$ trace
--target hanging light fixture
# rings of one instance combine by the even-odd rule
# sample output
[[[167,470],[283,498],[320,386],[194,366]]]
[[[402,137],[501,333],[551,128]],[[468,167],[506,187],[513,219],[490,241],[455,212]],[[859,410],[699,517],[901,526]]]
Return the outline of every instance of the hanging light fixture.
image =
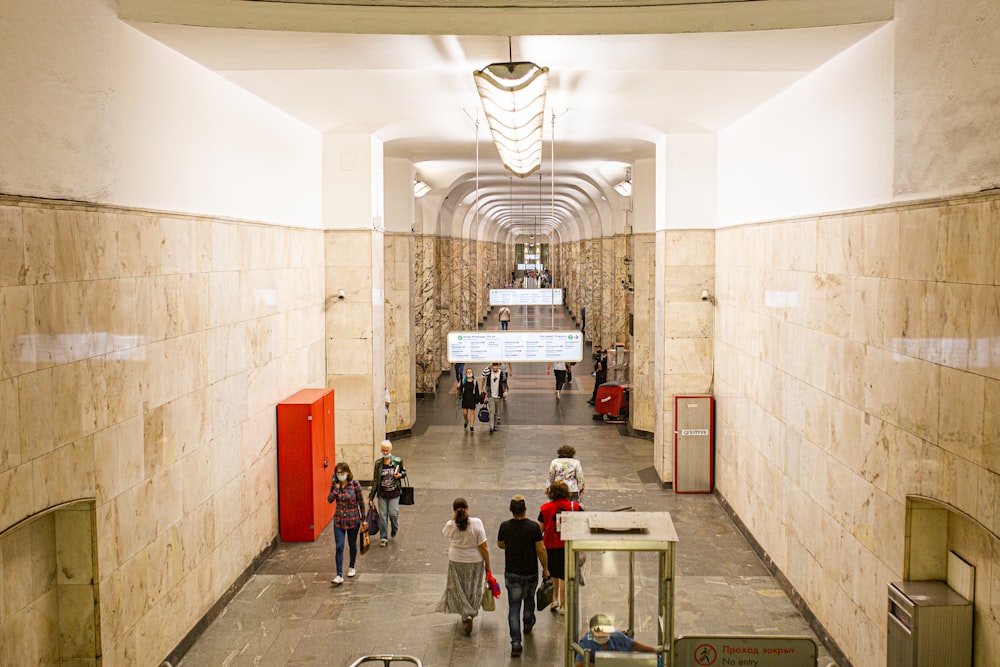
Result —
[[[613,186],[613,189],[620,195],[624,197],[630,197],[632,192],[631,171],[630,167],[626,169],[626,178]]]
[[[476,85],[494,141],[504,165],[512,174],[522,178],[529,176],[540,168],[542,155],[542,134],[546,93],[549,69],[530,62],[495,63],[473,73]]]
[[[414,196],[418,198],[422,197],[428,193],[432,189],[428,185],[418,178],[415,178],[413,182],[413,190]]]

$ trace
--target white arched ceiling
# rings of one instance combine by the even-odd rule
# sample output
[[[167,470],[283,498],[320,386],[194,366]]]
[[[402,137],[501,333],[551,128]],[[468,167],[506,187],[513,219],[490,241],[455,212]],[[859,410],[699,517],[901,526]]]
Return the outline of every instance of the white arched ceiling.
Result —
[[[557,173],[554,179],[550,174],[540,174],[524,179],[499,174],[479,175],[478,184],[474,173],[460,175],[444,199],[440,208],[436,233],[440,235],[508,243],[519,237],[534,235],[544,236],[555,242],[583,239],[613,233],[616,220],[614,202],[620,203],[622,199],[612,190],[603,186],[587,173]],[[625,164],[606,167],[625,176]]]
[[[477,0],[323,0],[267,2],[248,0],[205,0],[167,3],[160,0],[117,0],[119,15],[140,30],[274,105],[321,133],[369,133],[383,143],[384,157],[408,159],[433,192],[421,201],[421,230],[444,235],[508,243],[540,226],[551,239],[582,239],[610,235],[623,227],[623,204],[611,189],[634,161],[655,157],[654,147],[670,134],[718,133],[877,29],[892,13],[892,0],[637,0],[624,12],[616,0],[511,0],[495,7]],[[471,72],[509,59],[533,61],[550,69],[541,197],[535,178],[508,180],[485,127]],[[475,205],[475,175],[480,174],[478,222]]]

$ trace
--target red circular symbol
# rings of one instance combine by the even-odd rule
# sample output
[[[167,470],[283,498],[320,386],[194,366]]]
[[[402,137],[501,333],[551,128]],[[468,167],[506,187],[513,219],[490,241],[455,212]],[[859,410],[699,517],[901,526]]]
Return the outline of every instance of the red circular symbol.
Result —
[[[694,657],[696,664],[702,667],[709,667],[715,663],[717,656],[714,646],[707,644],[702,644],[695,649],[694,653]]]

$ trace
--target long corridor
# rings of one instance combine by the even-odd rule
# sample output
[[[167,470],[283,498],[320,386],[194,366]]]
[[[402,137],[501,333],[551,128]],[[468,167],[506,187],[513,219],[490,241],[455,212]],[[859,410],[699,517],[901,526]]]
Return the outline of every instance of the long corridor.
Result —
[[[402,457],[416,491],[416,505],[400,508],[400,533],[382,549],[375,543],[367,554],[358,556],[357,576],[335,586],[333,524],[313,543],[280,544],[213,622],[181,661],[182,667],[254,666],[347,666],[363,655],[393,653],[418,657],[426,667],[516,665],[554,667],[561,665],[565,616],[542,611],[520,657],[511,657],[504,592],[494,612],[479,612],[471,636],[465,636],[458,617],[433,611],[445,585],[448,545],[440,530],[451,515],[451,501],[459,495],[468,499],[472,516],[483,519],[490,541],[493,569],[502,588],[503,552],[495,545],[498,525],[509,517],[508,501],[517,492],[528,497],[528,516],[533,518],[544,499],[547,469],[560,444],[574,445],[585,470],[586,490],[582,500],[587,510],[609,510],[632,507],[640,511],[670,511],[679,537],[676,556],[675,635],[746,634],[814,636],[804,620],[734,526],[714,495],[677,495],[659,485],[652,464],[653,441],[627,435],[624,426],[592,419],[590,361],[576,367],[571,388],[556,401],[553,377],[545,373],[545,364],[515,364],[499,432],[464,430],[453,387],[454,375],[442,374],[434,396],[418,399],[418,418],[411,437],[395,441],[394,452]],[[566,315],[536,314],[516,308],[511,328],[575,328]],[[835,664],[819,644],[819,667]],[[487,320],[487,328],[497,328],[495,315]],[[362,479],[371,477],[371,471],[354,471]]]

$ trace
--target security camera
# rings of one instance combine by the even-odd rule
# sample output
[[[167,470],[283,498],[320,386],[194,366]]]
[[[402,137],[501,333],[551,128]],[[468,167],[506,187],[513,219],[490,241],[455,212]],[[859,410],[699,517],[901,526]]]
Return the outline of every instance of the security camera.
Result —
[[[346,295],[344,290],[339,288],[338,293],[338,299],[342,300],[346,298]]]
[[[707,301],[711,298],[707,289],[703,289],[701,293],[701,300],[703,301]]]

